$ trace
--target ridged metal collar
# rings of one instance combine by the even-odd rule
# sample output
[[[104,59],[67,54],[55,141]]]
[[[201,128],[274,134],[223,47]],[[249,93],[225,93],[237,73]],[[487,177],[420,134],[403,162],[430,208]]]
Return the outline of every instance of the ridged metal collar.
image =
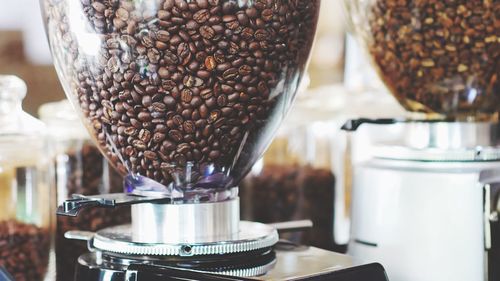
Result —
[[[171,244],[161,243],[138,243],[133,241],[132,236],[131,225],[125,225],[107,228],[97,232],[93,239],[92,244],[97,250],[130,255],[173,256],[191,256],[238,253],[251,251],[271,247],[277,243],[279,239],[278,232],[273,228],[267,225],[261,223],[241,221],[239,225],[240,231],[236,239],[211,243],[186,244],[186,243]]]

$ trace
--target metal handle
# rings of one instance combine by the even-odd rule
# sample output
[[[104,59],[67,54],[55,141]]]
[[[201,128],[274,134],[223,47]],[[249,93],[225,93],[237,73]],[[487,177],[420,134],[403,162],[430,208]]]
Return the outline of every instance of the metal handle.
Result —
[[[267,224],[270,226],[276,229],[278,232],[283,233],[290,232],[301,231],[309,229],[313,227],[313,222],[310,220],[300,220],[296,221],[292,221],[275,223]]]
[[[341,127],[341,131],[342,130],[350,132],[356,131],[360,126],[364,124],[368,124],[385,125],[398,123],[402,122],[406,122],[409,120],[403,119],[398,119],[388,118],[376,119],[360,118],[358,119],[353,119],[346,121],[346,123]]]
[[[114,208],[119,206],[123,206],[144,203],[151,203],[155,202],[160,203],[169,203],[171,200],[167,198],[161,198],[147,197],[128,194],[120,193],[116,193],[114,194],[106,194],[95,196],[85,196],[77,194],[74,194],[72,199],[66,200],[63,204],[58,207],[57,211],[57,215],[68,216],[76,217],[81,210],[91,207]]]
[[[480,174],[479,180],[482,186],[486,187],[487,185],[488,189],[492,185],[498,186],[500,183],[500,170],[485,170],[487,171],[482,171]],[[488,197],[491,208],[490,208],[492,212],[500,213],[500,197],[496,194],[492,194],[488,196]]]

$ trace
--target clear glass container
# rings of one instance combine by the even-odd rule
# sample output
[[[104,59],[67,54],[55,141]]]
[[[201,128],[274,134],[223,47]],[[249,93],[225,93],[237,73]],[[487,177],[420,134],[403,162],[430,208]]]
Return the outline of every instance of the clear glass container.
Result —
[[[395,97],[408,111],[427,113],[428,117],[462,121],[467,120],[498,120],[498,112],[500,108],[500,81],[498,76],[500,72],[500,20],[499,16],[500,2],[488,0],[450,1],[403,1],[381,0],[345,0],[351,18],[351,22],[364,47],[370,55],[382,79]]]
[[[66,93],[80,113],[93,138],[110,161],[123,175],[130,175],[126,191],[138,194],[153,191],[175,200],[197,202],[224,200],[236,193],[226,190],[236,186],[265,150],[289,108],[304,72],[314,36],[320,3],[320,0],[260,0],[256,1],[212,0],[153,0],[131,1],[127,0],[103,1],[41,0],[48,35],[57,71]]]
[[[42,121],[46,124],[53,154],[52,158],[55,175],[55,179],[57,190],[57,199],[58,205],[70,198],[72,194],[94,195],[123,192],[123,178],[110,165],[93,142],[68,100],[41,105],[39,115]],[[97,208],[84,210],[78,217],[57,216],[57,228],[55,244],[56,252],[56,258],[57,280],[72,280],[74,275],[74,267],[79,256],[88,251],[86,241],[65,239],[64,234],[71,230],[96,231],[106,227],[130,223],[130,208],[121,207],[114,209],[105,209]]]
[[[23,111],[22,102],[27,90],[26,84],[18,77],[0,75],[0,266],[16,281],[44,280],[48,272],[51,247],[52,226],[51,221],[56,208],[53,200],[50,179],[49,156],[44,134],[45,130],[43,123]]]

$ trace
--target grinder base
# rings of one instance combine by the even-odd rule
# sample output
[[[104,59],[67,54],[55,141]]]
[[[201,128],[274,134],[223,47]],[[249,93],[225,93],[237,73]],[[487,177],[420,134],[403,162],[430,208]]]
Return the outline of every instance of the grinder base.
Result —
[[[278,231],[272,227],[261,223],[241,221],[239,224],[239,230],[232,239],[222,240],[215,242],[206,242],[192,243],[179,241],[175,243],[152,243],[136,242],[133,238],[132,229],[130,225],[125,225],[107,228],[99,231],[92,238],[90,247],[100,251],[122,254],[134,255],[173,256],[198,256],[218,254],[229,254],[247,252],[271,247],[279,241]]]

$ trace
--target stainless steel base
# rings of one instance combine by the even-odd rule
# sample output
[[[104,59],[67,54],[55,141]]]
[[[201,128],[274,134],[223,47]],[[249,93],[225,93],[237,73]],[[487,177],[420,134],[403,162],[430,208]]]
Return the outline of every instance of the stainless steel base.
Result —
[[[239,231],[239,198],[231,200],[213,203],[187,204],[154,204],[150,203],[133,205],[131,206],[132,216],[131,235],[134,242],[147,243],[164,243],[168,244],[187,243],[208,243],[231,240],[237,239]]]
[[[75,281],[108,281],[119,280],[142,281],[187,280],[296,280],[369,281],[388,281],[383,266],[376,264],[362,264],[347,256],[312,247],[287,245],[281,247],[278,243],[276,251],[276,260],[260,266],[256,265],[238,265],[238,258],[235,258],[235,264],[242,267],[231,270],[215,268],[211,270],[193,271],[180,268],[164,268],[156,266],[152,263],[132,263],[126,266],[105,263],[96,253],[83,254],[78,260],[77,271]]]
[[[138,242],[133,238],[131,225],[125,225],[107,228],[99,231],[93,236],[91,247],[101,251],[132,255],[194,256],[201,255],[226,254],[246,252],[271,247],[277,243],[279,239],[277,230],[270,226],[261,223],[241,221],[239,224],[239,231],[230,239],[211,242],[203,242],[193,243],[183,242],[161,243],[144,243]]]

